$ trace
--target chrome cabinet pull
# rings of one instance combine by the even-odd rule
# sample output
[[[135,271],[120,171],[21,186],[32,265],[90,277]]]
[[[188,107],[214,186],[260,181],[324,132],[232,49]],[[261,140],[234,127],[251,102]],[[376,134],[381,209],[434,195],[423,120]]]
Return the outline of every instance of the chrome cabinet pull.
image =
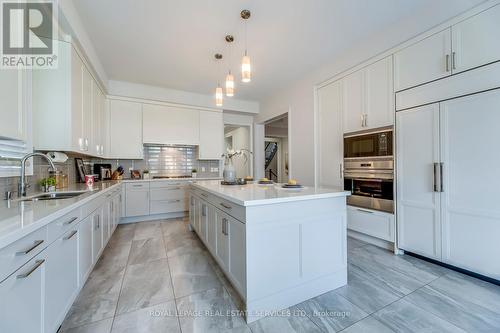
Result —
[[[201,193],[201,196],[206,197],[208,197],[208,195],[204,193]]]
[[[357,211],[370,214],[373,214],[374,212],[366,210],[360,209],[358,207]]]
[[[74,230],[71,234],[63,238],[63,240],[68,240],[72,238],[73,236],[77,234],[77,230]]]
[[[29,270],[25,273],[17,275],[17,279],[23,279],[28,277],[29,276],[39,267],[45,262],[45,259],[41,259],[43,260],[39,260],[35,261],[35,265]]]
[[[342,163],[340,163],[340,170],[339,171],[340,175],[340,179],[344,178],[343,177],[343,174]]]
[[[222,221],[222,233],[227,236],[228,235],[227,230],[228,222],[227,218],[223,218]]]
[[[63,225],[67,225],[71,224],[77,220],[79,218],[77,217],[72,217],[71,219],[63,223]]]
[[[443,175],[444,164],[442,161],[439,165],[440,181],[440,192],[444,192]]]
[[[24,255],[28,254],[33,250],[44,242],[44,240],[38,240],[34,241],[33,245],[27,249],[22,251],[16,252],[16,256]]]
[[[205,217],[206,217],[206,205],[203,204],[202,207],[202,216]]]
[[[361,117],[361,126],[364,127],[364,114],[362,114]]]
[[[438,182],[437,175],[439,171],[438,170],[438,163],[433,163],[433,191],[435,192],[439,192],[438,186]]]
[[[454,69],[455,71],[456,67],[456,52],[453,51],[452,54],[451,63],[452,61],[452,69]]]
[[[182,188],[178,187],[174,187],[176,188],[167,188],[167,190],[179,190]]]
[[[445,68],[446,72],[449,72],[450,68],[449,70],[450,55],[448,54],[446,54],[445,61]]]
[[[221,221],[222,234],[226,235],[225,234],[225,219],[224,217]]]
[[[227,209],[232,209],[232,207],[223,203],[220,203],[221,206]]]

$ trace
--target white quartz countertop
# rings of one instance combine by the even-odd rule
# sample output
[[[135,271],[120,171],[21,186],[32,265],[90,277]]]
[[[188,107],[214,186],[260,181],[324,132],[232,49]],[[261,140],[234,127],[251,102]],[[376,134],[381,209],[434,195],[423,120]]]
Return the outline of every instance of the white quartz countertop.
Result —
[[[223,178],[217,177],[194,177],[196,178],[191,177],[187,177],[185,178],[166,178],[146,179],[124,179],[121,181],[125,183],[132,182],[169,182],[188,181],[194,181],[215,180],[219,180]]]
[[[99,195],[111,190],[120,184],[120,181],[106,181],[95,183],[92,188],[88,188],[85,184],[72,184],[67,188],[58,192],[77,191],[87,191],[83,194],[72,198],[52,200],[26,201],[21,201],[17,199],[8,201],[3,199],[0,204],[0,249],[33,232],[46,225],[56,219],[89,202]]]
[[[246,185],[221,185],[220,180],[209,180],[205,181],[200,181],[191,185],[194,187],[203,190],[237,204],[243,206],[252,206],[272,204],[297,201],[318,199],[343,196],[347,196],[351,193],[340,188],[318,188],[305,186],[298,189],[290,189],[282,188],[283,184],[261,185],[257,183],[250,183]]]

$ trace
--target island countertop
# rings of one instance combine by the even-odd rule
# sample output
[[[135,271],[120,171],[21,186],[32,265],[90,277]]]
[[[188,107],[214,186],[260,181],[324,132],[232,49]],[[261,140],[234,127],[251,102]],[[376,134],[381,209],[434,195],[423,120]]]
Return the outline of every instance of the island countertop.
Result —
[[[207,181],[200,181],[191,185],[191,186],[210,193],[242,206],[253,206],[307,200],[346,196],[350,195],[351,193],[340,188],[326,188],[305,186],[302,188],[283,188],[282,184],[276,183],[269,185],[263,185],[256,183],[249,183],[245,185],[222,185],[219,180],[209,180]]]

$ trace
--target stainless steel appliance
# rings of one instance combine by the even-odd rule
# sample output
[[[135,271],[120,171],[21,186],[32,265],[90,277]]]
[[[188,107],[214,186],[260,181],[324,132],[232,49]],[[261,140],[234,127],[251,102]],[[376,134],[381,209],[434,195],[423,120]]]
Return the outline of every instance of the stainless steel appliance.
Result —
[[[351,192],[351,196],[347,197],[347,204],[349,205],[392,213],[394,212],[394,160],[392,155],[393,149],[393,133],[392,128],[385,128],[370,132],[360,133],[357,135],[348,135],[344,137],[344,189]]]
[[[96,174],[98,178],[98,180],[110,180],[112,175],[112,168],[111,164],[99,164],[95,163],[93,167],[94,174]]]

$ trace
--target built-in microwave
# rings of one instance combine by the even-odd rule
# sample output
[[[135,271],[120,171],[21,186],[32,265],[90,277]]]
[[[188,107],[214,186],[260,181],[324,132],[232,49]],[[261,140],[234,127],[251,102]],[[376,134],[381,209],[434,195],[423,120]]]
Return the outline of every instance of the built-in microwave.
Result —
[[[392,127],[388,127],[368,132],[349,134],[344,136],[344,159],[357,158],[362,158],[393,157],[393,131]]]

